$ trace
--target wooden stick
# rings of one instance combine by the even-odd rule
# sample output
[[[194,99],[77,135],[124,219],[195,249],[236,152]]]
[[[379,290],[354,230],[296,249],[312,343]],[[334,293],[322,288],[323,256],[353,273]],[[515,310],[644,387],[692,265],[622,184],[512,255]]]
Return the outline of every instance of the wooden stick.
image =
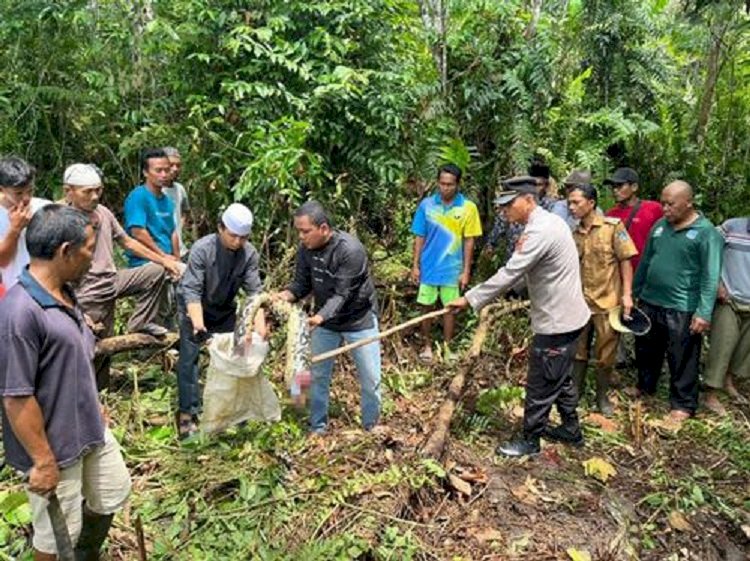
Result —
[[[339,355],[389,336],[402,330],[419,324],[427,320],[437,318],[452,312],[452,308],[443,308],[417,317],[379,333],[378,335],[354,342],[325,353],[312,357],[311,362],[312,364],[327,360]]]
[[[147,554],[145,544],[145,537],[141,518],[140,514],[136,516],[135,525],[136,533],[138,549],[138,555],[139,561],[147,561]]]

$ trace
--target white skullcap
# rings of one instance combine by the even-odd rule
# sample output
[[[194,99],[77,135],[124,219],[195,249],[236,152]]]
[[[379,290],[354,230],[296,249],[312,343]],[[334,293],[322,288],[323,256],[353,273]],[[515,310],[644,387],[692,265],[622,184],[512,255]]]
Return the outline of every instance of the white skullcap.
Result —
[[[227,229],[234,234],[240,236],[248,236],[251,230],[253,219],[252,212],[244,205],[237,203],[233,203],[226,209],[222,215],[222,222]]]
[[[100,186],[102,183],[100,175],[94,167],[88,164],[80,163],[76,163],[69,166],[65,171],[63,175],[63,184],[74,186]]]

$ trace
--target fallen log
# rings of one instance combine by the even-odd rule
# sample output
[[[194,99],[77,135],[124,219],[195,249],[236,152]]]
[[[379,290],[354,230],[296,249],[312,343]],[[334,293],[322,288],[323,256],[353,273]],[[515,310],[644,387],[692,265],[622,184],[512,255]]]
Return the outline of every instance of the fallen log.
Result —
[[[168,348],[175,344],[179,339],[178,333],[168,333],[162,337],[156,337],[142,333],[133,333],[102,339],[96,343],[95,356],[109,356],[123,352],[153,348]]]
[[[487,335],[491,319],[490,314],[494,317],[528,307],[529,301],[521,301],[519,302],[507,302],[489,305],[481,310],[479,324],[474,334],[471,347],[459,365],[459,371],[452,379],[448,389],[447,396],[441,405],[433,422],[433,429],[421,450],[422,455],[436,459],[438,459],[443,453],[451,421],[457,404],[460,399],[468,377],[476,363],[476,358],[480,355],[482,346]]]

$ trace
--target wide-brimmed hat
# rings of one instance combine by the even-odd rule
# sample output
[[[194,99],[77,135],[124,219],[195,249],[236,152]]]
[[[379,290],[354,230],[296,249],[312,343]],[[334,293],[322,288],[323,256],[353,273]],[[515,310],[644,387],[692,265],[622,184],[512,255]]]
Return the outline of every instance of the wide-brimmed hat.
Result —
[[[609,323],[614,330],[623,333],[633,333],[636,335],[644,335],[649,332],[651,325],[650,320],[646,314],[636,307],[631,308],[630,318],[625,318],[622,314],[622,307],[617,307],[609,310]]]

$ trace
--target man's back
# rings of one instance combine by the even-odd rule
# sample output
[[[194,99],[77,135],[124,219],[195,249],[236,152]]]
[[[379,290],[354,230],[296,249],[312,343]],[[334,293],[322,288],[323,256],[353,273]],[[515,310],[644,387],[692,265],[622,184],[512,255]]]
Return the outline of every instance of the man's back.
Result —
[[[563,333],[576,330],[585,324],[589,318],[589,312],[581,289],[579,257],[570,229],[565,220],[539,208],[527,226],[521,239],[522,245],[525,236],[538,236],[547,242],[540,250],[539,259],[526,275],[532,310],[532,326],[536,333]]]

